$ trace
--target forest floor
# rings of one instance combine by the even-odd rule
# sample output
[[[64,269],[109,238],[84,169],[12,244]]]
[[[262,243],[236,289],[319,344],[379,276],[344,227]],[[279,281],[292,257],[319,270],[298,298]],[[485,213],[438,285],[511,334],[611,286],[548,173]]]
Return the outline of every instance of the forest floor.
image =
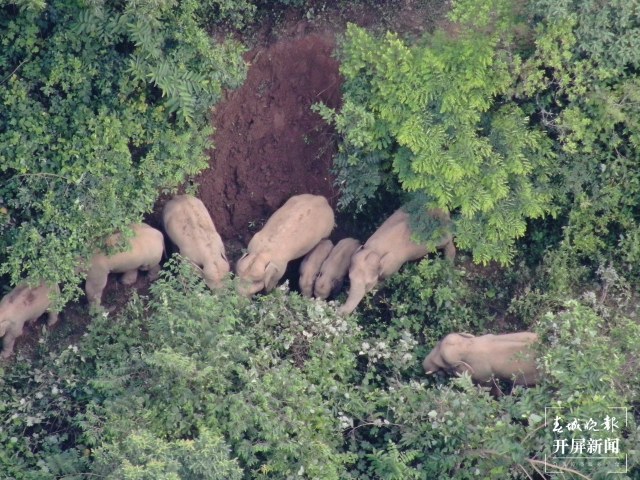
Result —
[[[379,2],[343,3],[339,1],[318,2],[307,8],[290,7],[262,13],[253,24],[239,30],[220,28],[211,32],[215,37],[232,36],[250,48],[243,56],[249,67],[246,80],[240,88],[226,93],[226,98],[215,106],[210,120],[215,130],[212,138],[215,148],[209,152],[209,166],[192,180],[198,184],[197,196],[205,203],[224,242],[232,269],[252,236],[290,196],[303,193],[324,195],[334,208],[337,204],[338,190],[329,171],[337,140],[334,130],[310,109],[314,103],[320,102],[337,109],[341,102],[339,63],[333,54],[337,41],[350,22],[380,33],[391,29],[410,41],[443,24],[448,2],[440,0],[385,0]],[[53,335],[66,345],[75,343],[85,331],[90,319],[85,298],[65,306]],[[147,295],[149,282],[142,273],[134,285],[125,287],[112,274],[103,295],[103,304],[108,311],[118,310],[126,304],[134,289],[141,295]],[[44,332],[42,321],[25,327],[25,334],[17,341],[16,351],[28,358]],[[360,229],[345,215],[337,215],[337,226],[331,237],[334,242],[350,235],[365,240]],[[161,228],[161,211],[170,196],[162,195],[145,221],[156,228]],[[293,289],[297,287],[295,272],[300,262],[292,262],[287,276]]]

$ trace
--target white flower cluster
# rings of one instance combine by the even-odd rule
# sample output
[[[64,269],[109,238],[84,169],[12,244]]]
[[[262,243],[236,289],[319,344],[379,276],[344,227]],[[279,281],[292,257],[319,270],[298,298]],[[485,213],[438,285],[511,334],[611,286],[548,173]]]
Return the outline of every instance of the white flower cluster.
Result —
[[[553,321],[554,317],[553,312],[548,312],[545,314],[545,318],[552,330],[548,335],[547,339],[552,347],[556,346],[558,342],[559,338],[559,328],[556,322]]]
[[[280,338],[289,337],[284,342],[285,348],[289,348],[299,333],[295,333],[299,331],[306,340],[319,339],[329,343],[334,339],[354,334],[360,327],[350,325],[344,318],[335,314],[335,306],[321,300],[316,300],[307,310],[307,315],[296,315],[291,321],[288,327],[281,333]]]
[[[303,333],[306,337],[310,338],[314,336],[320,336],[326,339],[343,335],[349,331],[349,323],[343,318],[336,315],[332,315],[332,308],[325,302],[321,300],[316,300],[313,305],[308,310],[308,319],[303,319],[305,324]]]
[[[359,353],[362,355],[367,355],[369,358],[369,363],[370,365],[377,362],[381,359],[385,359],[390,358],[391,354],[389,347],[386,342],[382,341],[377,341],[373,346],[368,342],[362,342],[362,349]]]
[[[384,341],[376,341],[373,345],[368,342],[363,342],[359,354],[369,356],[369,365],[373,364],[383,359],[391,359],[396,367],[401,367],[406,365],[413,361],[414,357],[411,352],[418,344],[409,331],[403,331],[401,337],[394,346],[389,345]]]
[[[338,412],[338,418],[340,422],[340,427],[343,429],[349,428],[353,428],[354,424],[354,419],[343,414],[343,412]]]
[[[602,262],[597,269],[596,273],[602,280],[607,288],[616,284],[620,282],[621,278],[615,269],[612,265],[607,266]]]

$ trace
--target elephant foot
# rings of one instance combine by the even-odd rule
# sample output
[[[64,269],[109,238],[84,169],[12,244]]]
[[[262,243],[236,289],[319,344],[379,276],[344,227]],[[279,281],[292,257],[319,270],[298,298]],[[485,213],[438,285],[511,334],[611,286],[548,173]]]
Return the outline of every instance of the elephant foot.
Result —
[[[58,322],[58,313],[56,312],[49,312],[47,324],[49,326],[51,326]]]
[[[135,270],[131,270],[124,273],[121,279],[121,283],[124,285],[128,286],[133,284],[136,282],[138,274],[138,269],[133,269]]]
[[[451,261],[455,260],[456,252],[456,248],[452,241],[450,241],[445,247],[445,256]]]
[[[161,268],[160,265],[156,265],[148,270],[147,279],[148,277],[149,281],[154,281],[158,279],[159,277],[159,272]]]

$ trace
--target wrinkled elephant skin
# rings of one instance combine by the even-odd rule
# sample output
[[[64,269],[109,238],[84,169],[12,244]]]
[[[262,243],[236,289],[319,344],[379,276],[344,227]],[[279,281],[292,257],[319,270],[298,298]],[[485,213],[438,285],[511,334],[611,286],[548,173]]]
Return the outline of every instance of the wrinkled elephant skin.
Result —
[[[256,233],[247,247],[247,252],[236,264],[236,273],[238,278],[237,289],[240,294],[252,295],[264,289],[268,293],[274,289],[279,279],[284,275],[288,262],[305,255],[323,239],[328,237],[334,226],[334,213],[325,197],[307,194],[292,197],[271,216],[260,232]]]
[[[352,257],[361,245],[358,240],[351,238],[347,238],[338,242],[322,265],[314,285],[314,294],[316,298],[325,300],[331,296],[336,296],[342,288],[345,278],[348,272]]]
[[[438,342],[434,348],[425,358],[423,362],[423,368],[427,374],[442,372],[453,374],[461,374],[467,371],[475,383],[492,388],[495,395],[502,394],[492,378],[508,381],[513,381],[515,385],[535,385],[540,373],[536,368],[535,351],[531,349],[531,345],[538,340],[536,334],[528,332],[520,332],[498,335],[489,334],[477,337],[467,333],[451,333]]]
[[[225,248],[221,238],[216,229],[207,209],[202,201],[190,195],[176,195],[165,205],[162,216],[165,231],[171,240],[177,247],[182,256],[189,259],[197,268],[199,273],[203,278],[208,287],[212,289],[219,287],[223,277],[231,270],[225,253]]]
[[[320,272],[320,268],[329,255],[333,248],[333,244],[329,239],[324,239],[317,244],[304,258],[300,266],[300,273],[299,286],[304,297],[311,298],[316,280]]]
[[[149,271],[149,278],[153,280],[157,278],[164,249],[164,239],[162,233],[146,224],[142,223],[128,226],[134,231],[134,236],[128,240],[131,245],[131,249],[108,256],[101,252],[96,252],[89,261],[89,268],[87,276],[85,290],[88,301],[93,304],[100,305],[103,290],[106,285],[109,273],[123,273],[122,283],[128,286],[136,282],[138,270]],[[114,247],[122,236],[119,232],[110,236],[104,243],[108,246]]]
[[[423,258],[430,251],[423,245],[418,244],[411,240],[411,232],[408,221],[409,215],[401,208],[391,215],[352,257],[349,269],[349,276],[351,285],[348,299],[338,312],[343,314],[353,312],[366,293],[372,290],[379,280],[385,279],[398,272],[404,263]],[[446,256],[452,261],[455,257],[456,252],[451,233],[447,234],[436,242],[436,249],[445,249]],[[449,215],[439,209],[428,210],[429,216],[449,222]]]
[[[50,293],[59,291],[58,286],[49,287],[43,282],[36,286],[30,288],[25,281],[18,285],[0,301],[0,337],[4,337],[3,342],[3,348],[0,354],[0,358],[7,358],[12,354],[16,338],[22,334],[25,322],[34,321],[49,309],[48,323],[49,327],[58,321],[58,313],[49,310],[50,302]]]

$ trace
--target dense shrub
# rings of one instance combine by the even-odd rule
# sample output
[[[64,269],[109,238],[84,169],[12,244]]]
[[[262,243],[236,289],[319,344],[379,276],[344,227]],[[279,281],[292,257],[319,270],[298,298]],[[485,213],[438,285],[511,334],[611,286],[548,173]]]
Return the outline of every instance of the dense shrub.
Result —
[[[340,53],[344,101],[339,113],[320,106],[320,114],[333,121],[344,139],[336,163],[338,182],[344,192],[342,203],[354,200],[362,203],[376,191],[384,172],[393,172],[405,190],[423,195],[422,205],[438,206],[457,213],[454,222],[458,247],[472,249],[475,260],[485,262],[494,259],[507,263],[513,254],[513,239],[524,235],[527,217],[538,217],[550,211],[549,165],[553,157],[549,141],[540,129],[530,127],[524,111],[506,95],[512,84],[509,61],[498,47],[499,35],[490,36],[470,30],[454,39],[439,31],[428,39],[428,43],[408,46],[393,33],[379,40],[355,25],[349,25]]]
[[[573,246],[587,258],[614,261],[638,274],[638,153],[638,25],[634,2],[553,2],[530,0],[523,8],[508,1],[461,0],[453,4],[449,19],[456,23],[410,46],[392,32],[380,39],[355,26],[350,26],[340,49],[341,71],[345,77],[343,106],[338,112],[319,106],[324,117],[335,124],[343,139],[334,165],[344,204],[367,202],[388,175],[396,177],[407,192],[424,194],[423,206],[437,205],[452,212],[458,246],[472,250],[475,261],[512,261],[515,239],[524,236],[527,220],[560,213],[563,222],[549,222],[548,236],[558,239],[560,226]]]
[[[559,303],[555,311],[541,314],[537,329],[543,339],[539,361],[550,374],[534,389],[515,388],[512,395],[497,401],[466,379],[427,379],[419,367],[422,355],[447,328],[463,327],[450,316],[462,299],[447,293],[452,303],[447,313],[437,312],[441,288],[464,293],[464,275],[432,260],[402,275],[407,297],[397,293],[391,310],[399,315],[389,323],[378,322],[375,333],[357,326],[354,316],[342,320],[330,304],[305,299],[282,288],[254,302],[241,301],[230,286],[214,295],[184,266],[176,265],[152,286],[150,299],[133,297],[125,311],[115,316],[97,315],[83,340],[57,352],[44,349],[34,361],[20,360],[3,371],[0,380],[0,467],[11,478],[84,478],[88,472],[107,478],[203,478],[357,478],[361,479],[436,478],[519,478],[523,470],[533,476],[554,443],[550,426],[542,426],[545,407],[560,406],[576,417],[604,418],[610,406],[628,406],[640,388],[638,373],[627,368],[637,362],[638,326],[617,313],[606,318],[601,301]],[[630,414],[628,426],[620,431],[620,452],[629,452],[629,463],[638,462],[640,435]],[[426,316],[410,315],[422,289],[416,278],[449,278],[452,282],[422,294]],[[563,466],[594,475],[606,466],[581,467],[568,462]],[[620,281],[612,281],[609,298],[617,299],[622,288]],[[476,333],[484,333],[484,328],[471,321],[465,325]]]
[[[0,120],[0,274],[10,274],[12,284],[27,275],[58,282],[71,280],[76,256],[86,255],[99,239],[150,211],[160,188],[172,188],[207,165],[202,151],[209,145],[208,113],[210,106],[220,98],[222,88],[239,86],[246,68],[240,56],[243,48],[235,42],[215,43],[209,38],[195,16],[201,2],[187,0],[142,2],[114,1],[81,2],[57,0],[48,3],[3,1],[0,10],[1,51],[0,56],[0,101],[4,107]]]
[[[455,265],[438,258],[407,266],[364,300],[356,317],[339,318],[332,303],[309,301],[283,287],[250,301],[237,297],[230,283],[213,295],[185,264],[171,261],[146,298],[136,296],[117,314],[97,313],[83,338],[71,345],[54,344],[46,330],[32,359],[21,358],[0,367],[0,476],[16,479],[212,479],[216,478],[491,479],[544,477],[545,461],[568,478],[606,478],[608,470],[630,468],[620,479],[640,476],[638,307],[633,280],[637,274],[637,83],[636,20],[630,16],[630,1],[589,16],[597,3],[530,1],[530,26],[520,22],[510,1],[457,1],[451,18],[459,22],[459,36],[438,33],[417,45],[408,45],[392,34],[380,40],[352,26],[342,53],[347,81],[345,104],[339,113],[322,110],[344,133],[344,143],[335,164],[346,192],[342,202],[359,204],[382,189],[396,201],[410,201],[414,210],[435,202],[452,210],[459,246],[471,249],[476,260],[516,261],[513,268],[478,270],[460,254]],[[1,4],[0,95],[8,115],[0,117],[0,271],[16,278],[33,273],[58,282],[72,278],[75,255],[87,253],[96,239],[135,219],[151,205],[159,187],[169,188],[202,166],[201,150],[207,145],[207,110],[223,88],[240,82],[243,70],[238,44],[212,45],[199,22],[244,22],[252,13],[252,2],[93,2],[81,5],[60,0],[47,4],[36,1]],[[502,386],[511,395],[495,400],[468,378],[426,377],[419,363],[435,342],[448,332],[499,333],[507,329],[534,329],[539,335],[538,362],[545,375],[534,388]],[[620,454],[608,462],[586,464],[553,456],[553,422],[542,422],[547,409],[558,409],[566,419],[604,419],[615,406],[629,411],[618,433]],[[527,240],[540,265],[514,252],[514,239],[523,234],[526,219],[557,211],[563,214]],[[576,430],[563,438],[580,438]],[[605,430],[591,438],[607,438]]]

